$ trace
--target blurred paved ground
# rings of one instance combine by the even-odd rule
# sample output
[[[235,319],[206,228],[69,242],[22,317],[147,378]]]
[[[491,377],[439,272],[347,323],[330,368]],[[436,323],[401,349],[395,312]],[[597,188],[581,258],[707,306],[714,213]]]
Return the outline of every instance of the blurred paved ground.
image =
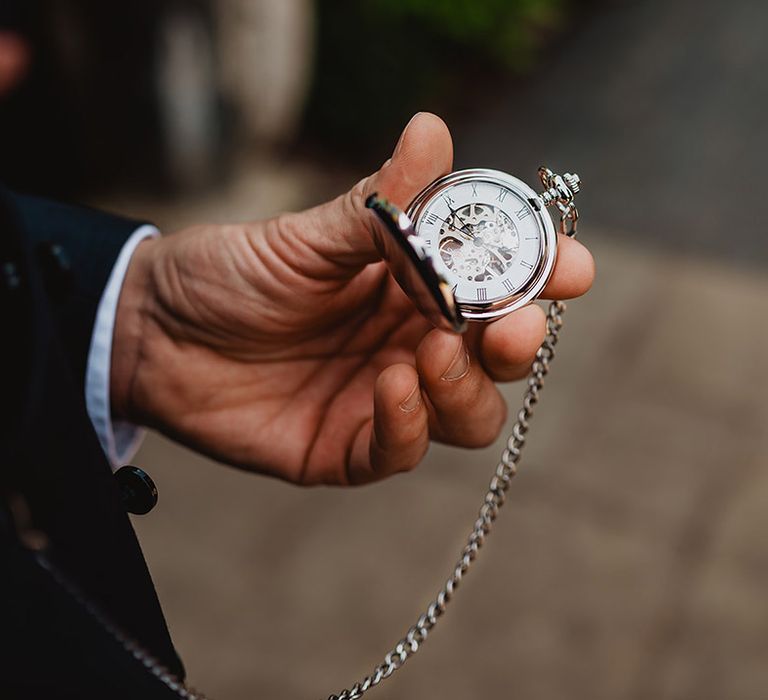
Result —
[[[528,700],[764,700],[768,691],[768,339],[768,280],[760,267],[739,267],[733,260],[765,261],[765,235],[757,235],[736,195],[761,173],[765,148],[765,50],[766,4],[746,0],[663,3],[632,3],[590,23],[548,70],[546,90],[532,86],[459,135],[459,164],[492,164],[525,174],[545,155],[557,166],[578,165],[590,188],[584,192],[583,237],[598,258],[599,278],[591,295],[570,305],[560,353],[539,409],[521,473],[486,550],[450,612],[418,658],[372,698],[512,697]],[[361,491],[303,490],[225,469],[152,435],[136,459],[157,481],[161,503],[150,515],[135,521],[172,630],[193,682],[218,699],[321,698],[365,673],[415,618],[449,570],[465,536],[501,446],[474,453],[436,447],[418,472]],[[316,171],[265,164],[249,169],[228,192],[172,207],[122,202],[134,215],[149,214],[167,229],[202,216],[224,220],[298,207],[329,186]],[[512,132],[510,119],[533,124],[534,115],[543,116],[533,135],[549,134],[544,155],[535,140],[508,142],[513,162],[501,161],[487,139]],[[556,82],[565,63],[583,84],[563,89],[579,106],[563,117],[552,112],[565,99]],[[505,390],[514,405],[522,392],[516,384]],[[570,132],[552,131],[564,117]]]

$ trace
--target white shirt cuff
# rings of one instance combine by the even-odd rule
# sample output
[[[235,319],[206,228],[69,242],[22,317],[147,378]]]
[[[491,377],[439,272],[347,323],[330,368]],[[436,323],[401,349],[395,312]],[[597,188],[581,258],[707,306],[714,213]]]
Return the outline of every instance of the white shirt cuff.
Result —
[[[137,451],[144,436],[144,430],[130,423],[112,420],[110,396],[111,355],[117,306],[124,279],[132,256],[137,246],[145,239],[159,236],[159,231],[152,225],[142,225],[130,236],[120,251],[98,305],[87,361],[85,388],[86,408],[99,440],[113,470],[118,469],[131,459]]]

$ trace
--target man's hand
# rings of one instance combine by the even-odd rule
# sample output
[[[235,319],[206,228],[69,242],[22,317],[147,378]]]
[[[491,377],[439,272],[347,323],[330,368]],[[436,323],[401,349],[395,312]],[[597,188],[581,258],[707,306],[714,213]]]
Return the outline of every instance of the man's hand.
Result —
[[[297,483],[361,484],[414,468],[426,453],[430,439],[466,447],[486,446],[496,438],[505,420],[506,406],[493,382],[523,378],[544,335],[545,317],[538,305],[529,306],[490,324],[475,324],[465,338],[432,328],[398,287],[379,258],[370,233],[372,213],[363,206],[367,195],[376,190],[404,209],[427,184],[452,170],[452,143],[446,125],[434,115],[422,113],[410,120],[391,158],[381,169],[335,200],[304,212],[241,225],[202,225],[140,245],[129,268],[118,309],[112,369],[112,398],[115,415],[158,429],[181,442],[220,460]],[[566,298],[586,293],[593,280],[593,258],[579,242],[561,237],[557,265],[545,294],[548,298]]]

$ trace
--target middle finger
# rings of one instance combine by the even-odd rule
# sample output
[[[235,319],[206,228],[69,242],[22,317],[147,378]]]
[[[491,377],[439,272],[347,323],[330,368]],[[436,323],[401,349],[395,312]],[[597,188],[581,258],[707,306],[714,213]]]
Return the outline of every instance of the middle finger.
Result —
[[[467,447],[481,447],[491,444],[498,435],[506,417],[506,405],[497,388],[475,356],[470,353],[462,337],[455,334],[434,329],[423,338],[416,351],[416,363],[423,389],[428,399],[430,435],[433,439],[449,444]]]

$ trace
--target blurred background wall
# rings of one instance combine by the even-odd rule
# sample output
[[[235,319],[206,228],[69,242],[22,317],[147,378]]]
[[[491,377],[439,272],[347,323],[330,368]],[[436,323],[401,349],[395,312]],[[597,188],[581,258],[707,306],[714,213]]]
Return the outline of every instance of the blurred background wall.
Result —
[[[416,109],[441,113],[454,131],[457,167],[499,167],[533,182],[538,164],[580,172],[583,183],[581,236],[597,259],[598,279],[590,295],[569,305],[562,347],[536,419],[521,474],[476,570],[420,656],[375,693],[380,697],[671,700],[763,700],[768,692],[768,278],[768,239],[757,216],[768,149],[768,5],[758,0],[370,0],[143,0],[122,5],[91,0],[2,0],[0,30],[22,37],[27,48],[18,83],[0,98],[0,180],[19,188],[107,207],[173,230],[193,221],[255,218],[314,204],[348,187],[387,157],[402,126]],[[302,490],[222,467],[150,434],[136,460],[159,484],[160,505],[135,522],[190,681],[218,699],[322,697],[366,673],[415,619],[449,571],[467,532],[501,446],[473,452],[435,446],[418,472],[358,491]],[[523,391],[514,384],[504,389],[513,406]]]

